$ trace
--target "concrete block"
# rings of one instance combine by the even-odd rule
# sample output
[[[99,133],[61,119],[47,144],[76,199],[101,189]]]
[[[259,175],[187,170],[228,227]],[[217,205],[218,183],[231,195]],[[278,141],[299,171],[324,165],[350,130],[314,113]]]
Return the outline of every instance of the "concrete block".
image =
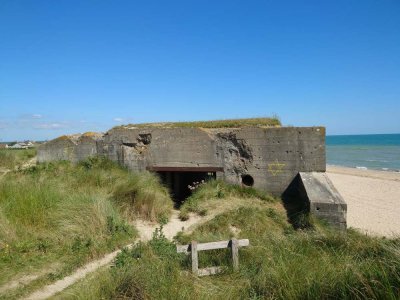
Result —
[[[346,221],[347,205],[344,200],[325,173],[319,172],[300,172],[299,175],[304,188],[307,199],[309,202],[310,212],[316,216],[327,221],[333,225],[342,228],[346,228]]]

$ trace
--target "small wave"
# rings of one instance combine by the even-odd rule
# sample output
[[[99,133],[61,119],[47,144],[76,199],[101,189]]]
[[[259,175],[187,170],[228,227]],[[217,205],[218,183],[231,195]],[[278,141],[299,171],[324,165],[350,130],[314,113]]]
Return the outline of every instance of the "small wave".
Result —
[[[372,162],[381,162],[386,163],[389,161],[385,160],[380,160],[368,159],[365,161]]]
[[[373,162],[389,162],[389,161],[382,159],[366,159],[366,161]]]
[[[356,169],[367,170],[368,170],[368,168],[364,166],[356,166]]]

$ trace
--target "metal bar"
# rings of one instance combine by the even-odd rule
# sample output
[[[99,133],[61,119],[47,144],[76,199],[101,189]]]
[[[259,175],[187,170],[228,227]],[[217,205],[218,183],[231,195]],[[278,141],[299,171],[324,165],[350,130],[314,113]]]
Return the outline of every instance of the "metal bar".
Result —
[[[145,168],[149,171],[162,172],[222,172],[224,171],[223,167],[169,167],[153,166],[149,166]]]

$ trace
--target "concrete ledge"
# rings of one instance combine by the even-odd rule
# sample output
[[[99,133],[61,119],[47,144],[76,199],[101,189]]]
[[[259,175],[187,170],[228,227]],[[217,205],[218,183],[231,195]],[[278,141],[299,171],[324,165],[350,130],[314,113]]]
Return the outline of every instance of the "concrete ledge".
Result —
[[[310,212],[314,215],[341,229],[346,229],[347,225],[346,222],[347,204],[324,172],[300,172],[299,175],[305,191],[306,197],[309,202],[310,208]]]

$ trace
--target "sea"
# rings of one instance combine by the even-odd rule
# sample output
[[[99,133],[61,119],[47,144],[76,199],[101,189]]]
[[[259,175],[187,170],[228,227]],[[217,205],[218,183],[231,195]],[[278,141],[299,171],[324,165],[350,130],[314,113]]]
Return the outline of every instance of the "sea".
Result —
[[[333,165],[357,168],[400,172],[400,134],[367,134],[365,135],[332,135],[326,137],[327,163],[329,165]]]

